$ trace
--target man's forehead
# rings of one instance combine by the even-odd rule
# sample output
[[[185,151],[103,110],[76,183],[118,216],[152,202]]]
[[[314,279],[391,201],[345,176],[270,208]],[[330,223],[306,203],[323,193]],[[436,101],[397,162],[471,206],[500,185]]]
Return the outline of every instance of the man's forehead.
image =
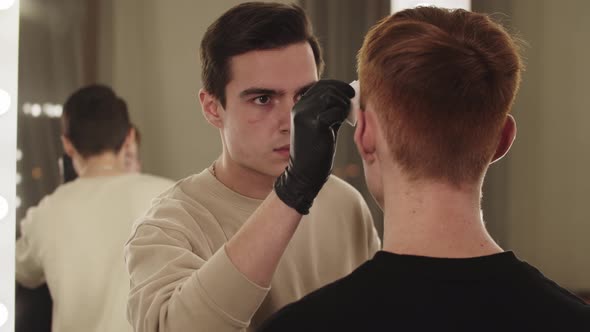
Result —
[[[229,75],[228,85],[232,85],[241,90],[252,88],[270,89],[277,90],[288,90],[297,89],[317,80],[317,69],[313,52],[308,43],[291,45],[283,48],[266,50],[256,50],[232,57],[228,62]]]

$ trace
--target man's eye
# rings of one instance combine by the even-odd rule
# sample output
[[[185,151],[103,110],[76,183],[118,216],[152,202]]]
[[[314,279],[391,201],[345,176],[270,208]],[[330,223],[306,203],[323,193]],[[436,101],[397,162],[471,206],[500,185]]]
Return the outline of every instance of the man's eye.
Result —
[[[271,100],[270,96],[264,95],[263,96],[259,96],[253,99],[254,103],[258,105],[265,105],[269,104]]]

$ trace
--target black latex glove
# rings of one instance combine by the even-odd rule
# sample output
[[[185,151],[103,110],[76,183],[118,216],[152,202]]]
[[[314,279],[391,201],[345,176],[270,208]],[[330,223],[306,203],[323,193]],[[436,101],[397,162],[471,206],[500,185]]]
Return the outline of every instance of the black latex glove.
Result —
[[[275,182],[275,192],[282,201],[302,214],[308,214],[314,199],[331,173],[336,146],[337,131],[350,110],[350,100],[355,94],[354,89],[347,83],[335,80],[321,80],[312,86],[295,105],[291,112],[291,120],[290,157],[289,164],[285,171]]]

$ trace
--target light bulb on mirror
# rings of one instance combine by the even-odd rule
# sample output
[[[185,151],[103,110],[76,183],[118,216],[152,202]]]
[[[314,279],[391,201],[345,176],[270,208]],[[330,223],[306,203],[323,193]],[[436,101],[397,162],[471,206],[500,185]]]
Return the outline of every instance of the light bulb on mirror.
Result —
[[[11,103],[11,98],[9,94],[4,90],[0,89],[0,115],[4,114],[5,113],[9,110]]]
[[[4,10],[8,9],[14,4],[15,0],[0,0],[0,10]]]
[[[0,327],[1,327],[7,322],[8,318],[8,311],[6,307],[3,303],[0,303]]]
[[[8,212],[8,203],[7,201],[4,197],[0,196],[0,221],[1,221],[7,216]]]

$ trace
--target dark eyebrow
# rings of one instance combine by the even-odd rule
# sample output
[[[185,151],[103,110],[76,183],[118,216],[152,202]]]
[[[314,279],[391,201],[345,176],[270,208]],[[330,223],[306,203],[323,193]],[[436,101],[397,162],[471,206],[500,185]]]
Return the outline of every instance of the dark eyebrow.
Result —
[[[241,92],[239,95],[241,98],[246,97],[252,95],[278,95],[282,93],[276,90],[261,88],[250,88]]]
[[[312,82],[298,89],[296,94],[298,95],[302,95],[303,94],[317,82]]]
[[[252,95],[269,95],[271,96],[282,95],[286,92],[270,89],[253,87],[255,88],[249,88],[241,92],[240,92],[239,96],[242,98]],[[315,81],[314,81],[298,89],[296,92],[297,95],[305,93],[308,89],[316,83]]]

